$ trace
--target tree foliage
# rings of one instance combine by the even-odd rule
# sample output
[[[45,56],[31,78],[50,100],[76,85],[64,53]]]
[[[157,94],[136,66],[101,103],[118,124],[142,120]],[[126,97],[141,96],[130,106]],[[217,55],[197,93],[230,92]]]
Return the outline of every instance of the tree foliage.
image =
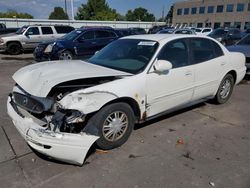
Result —
[[[65,13],[62,7],[54,7],[54,9],[50,14],[49,19],[62,20],[66,20],[70,18],[68,16],[67,13]]]
[[[76,19],[81,20],[115,20],[118,18],[118,14],[117,14],[115,9],[111,9],[105,0],[88,0],[86,4],[82,4],[78,9],[76,17]]]
[[[29,19],[33,19],[33,16],[27,13],[19,13],[15,10],[9,10],[6,12],[0,12],[0,18],[18,18]]]
[[[128,10],[128,12],[126,14],[126,20],[129,21],[155,21],[155,16],[153,14],[149,13],[147,9],[140,7],[138,8],[137,8],[133,10]]]
[[[173,10],[174,6],[172,5],[169,10],[168,15],[167,13],[166,20],[164,20],[168,23],[172,23],[173,15]]]

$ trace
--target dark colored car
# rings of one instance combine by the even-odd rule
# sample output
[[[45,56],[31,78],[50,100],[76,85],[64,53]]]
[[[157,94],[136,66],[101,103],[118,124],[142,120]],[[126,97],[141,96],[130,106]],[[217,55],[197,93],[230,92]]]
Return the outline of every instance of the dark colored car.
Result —
[[[91,57],[94,53],[98,51],[111,42],[122,36],[113,29],[104,27],[89,27],[87,28],[81,28],[73,31],[59,39],[58,40],[45,43],[40,43],[33,52],[34,56],[37,61],[54,60],[63,60],[76,59],[82,57]]]
[[[226,46],[234,44],[242,38],[242,35],[240,30],[236,28],[219,28],[217,29],[216,29],[207,36],[209,36],[217,40],[222,43],[222,44]]]
[[[244,54],[246,58],[247,74],[250,75],[250,34],[247,35],[234,45],[229,46],[226,48],[230,51],[235,52],[240,52]]]
[[[123,36],[135,35],[146,34],[146,33],[145,29],[141,28],[116,28],[118,29],[114,29],[121,34]]]

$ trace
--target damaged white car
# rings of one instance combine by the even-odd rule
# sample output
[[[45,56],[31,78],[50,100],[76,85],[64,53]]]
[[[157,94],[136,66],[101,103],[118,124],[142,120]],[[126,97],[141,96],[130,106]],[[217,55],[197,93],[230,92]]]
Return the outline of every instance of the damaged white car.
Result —
[[[53,158],[75,164],[82,164],[89,149],[94,142],[102,149],[111,149],[120,146],[126,142],[132,131],[135,123],[139,123],[171,111],[209,99],[213,99],[219,103],[225,103],[229,98],[235,85],[243,79],[246,71],[244,54],[229,52],[218,42],[208,37],[180,35],[155,35],[130,36],[114,41],[92,57],[87,62],[81,61],[46,62],[27,66],[16,72],[13,77],[16,83],[11,94],[9,95],[7,105],[8,113],[17,129],[32,148]]]

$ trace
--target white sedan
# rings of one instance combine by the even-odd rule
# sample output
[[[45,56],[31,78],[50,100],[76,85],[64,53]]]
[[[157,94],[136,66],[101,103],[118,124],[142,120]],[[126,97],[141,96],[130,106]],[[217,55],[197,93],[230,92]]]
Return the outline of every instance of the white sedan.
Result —
[[[9,95],[7,105],[8,113],[15,126],[30,146],[39,152],[59,160],[77,164],[82,164],[89,149],[95,141],[98,147],[106,150],[118,147],[125,143],[129,137],[136,123],[143,122],[168,112],[210,99],[220,104],[224,103],[230,98],[234,86],[242,80],[246,72],[244,55],[236,52],[230,52],[216,40],[207,37],[186,35],[169,35],[156,34],[152,35],[141,35],[125,37],[111,43],[96,54],[86,62],[78,60],[69,62],[65,61],[47,62],[27,66],[17,71],[13,76],[16,83],[11,94]]]

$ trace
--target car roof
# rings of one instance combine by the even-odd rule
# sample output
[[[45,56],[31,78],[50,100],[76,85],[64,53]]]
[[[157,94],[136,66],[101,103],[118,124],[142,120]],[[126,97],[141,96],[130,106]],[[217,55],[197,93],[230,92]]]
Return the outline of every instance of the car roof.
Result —
[[[198,37],[199,38],[204,38],[212,40],[214,40],[209,37],[205,36],[194,35],[186,34],[146,34],[142,35],[133,35],[124,37],[121,39],[133,39],[146,40],[150,40],[159,42],[167,40],[177,39],[186,38]]]

